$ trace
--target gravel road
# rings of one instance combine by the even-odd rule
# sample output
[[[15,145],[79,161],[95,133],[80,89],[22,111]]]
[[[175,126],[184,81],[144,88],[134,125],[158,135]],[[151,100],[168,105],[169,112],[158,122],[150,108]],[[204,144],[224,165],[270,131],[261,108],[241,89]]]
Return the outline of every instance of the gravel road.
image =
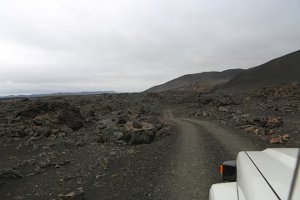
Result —
[[[231,130],[211,122],[185,118],[179,118],[174,116],[171,110],[165,111],[165,116],[176,124],[178,128],[178,136],[173,150],[168,157],[165,164],[167,167],[161,175],[160,181],[157,186],[161,188],[161,192],[153,195],[153,199],[182,199],[186,200],[191,199],[208,199],[208,194],[211,184],[222,181],[218,171],[219,163],[225,160],[234,159],[239,151],[248,150],[262,150],[267,147],[262,141],[245,134],[241,133],[236,130]]]

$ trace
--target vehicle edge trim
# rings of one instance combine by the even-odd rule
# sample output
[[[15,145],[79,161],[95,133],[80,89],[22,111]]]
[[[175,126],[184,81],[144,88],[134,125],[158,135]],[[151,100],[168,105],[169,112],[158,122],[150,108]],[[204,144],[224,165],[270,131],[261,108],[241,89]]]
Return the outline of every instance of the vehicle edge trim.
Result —
[[[262,173],[257,166],[250,156],[249,156],[247,152],[245,150],[245,153],[254,165],[263,178],[266,182],[277,197],[279,200],[281,200],[281,199],[274,189],[270,184]]]

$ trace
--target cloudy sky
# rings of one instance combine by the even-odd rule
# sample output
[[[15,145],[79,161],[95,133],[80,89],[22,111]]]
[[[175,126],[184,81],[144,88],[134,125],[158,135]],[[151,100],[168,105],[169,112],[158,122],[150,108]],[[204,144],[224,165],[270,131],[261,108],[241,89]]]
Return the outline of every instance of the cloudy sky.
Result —
[[[274,58],[300,49],[300,0],[140,0],[1,0],[0,5],[0,95],[41,93],[71,91],[88,91],[111,90],[122,92],[129,92],[142,91],[154,85],[159,84],[184,74],[233,68],[247,68],[255,66]]]

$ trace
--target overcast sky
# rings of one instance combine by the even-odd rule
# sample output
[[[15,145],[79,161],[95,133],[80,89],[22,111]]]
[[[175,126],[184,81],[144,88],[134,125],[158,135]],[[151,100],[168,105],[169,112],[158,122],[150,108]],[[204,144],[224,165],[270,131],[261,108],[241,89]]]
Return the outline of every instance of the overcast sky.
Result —
[[[300,49],[300,0],[294,0],[119,0],[0,0],[0,95],[41,93],[71,91],[89,91],[112,90],[120,92],[137,92],[185,74],[207,71],[222,70],[230,68],[247,68],[256,66],[277,57]]]

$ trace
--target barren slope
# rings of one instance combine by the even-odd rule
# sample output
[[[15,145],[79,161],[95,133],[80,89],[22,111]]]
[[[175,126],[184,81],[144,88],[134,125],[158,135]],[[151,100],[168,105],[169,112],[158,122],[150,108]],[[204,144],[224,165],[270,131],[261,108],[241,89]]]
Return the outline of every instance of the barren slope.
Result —
[[[155,86],[145,91],[148,92],[160,92],[172,90],[187,91],[209,92],[210,91],[216,87],[214,86],[228,82],[230,80],[238,74],[244,70],[241,69],[232,69],[221,72],[208,72],[192,74],[188,74],[172,80],[168,82],[161,85]]]
[[[295,52],[294,52],[281,57],[277,58],[259,66],[249,69],[241,73],[227,83],[218,90],[219,91],[223,90],[223,91],[232,93],[233,92],[237,92],[254,89],[267,86],[273,86],[278,85],[284,83],[300,82],[300,50]]]

